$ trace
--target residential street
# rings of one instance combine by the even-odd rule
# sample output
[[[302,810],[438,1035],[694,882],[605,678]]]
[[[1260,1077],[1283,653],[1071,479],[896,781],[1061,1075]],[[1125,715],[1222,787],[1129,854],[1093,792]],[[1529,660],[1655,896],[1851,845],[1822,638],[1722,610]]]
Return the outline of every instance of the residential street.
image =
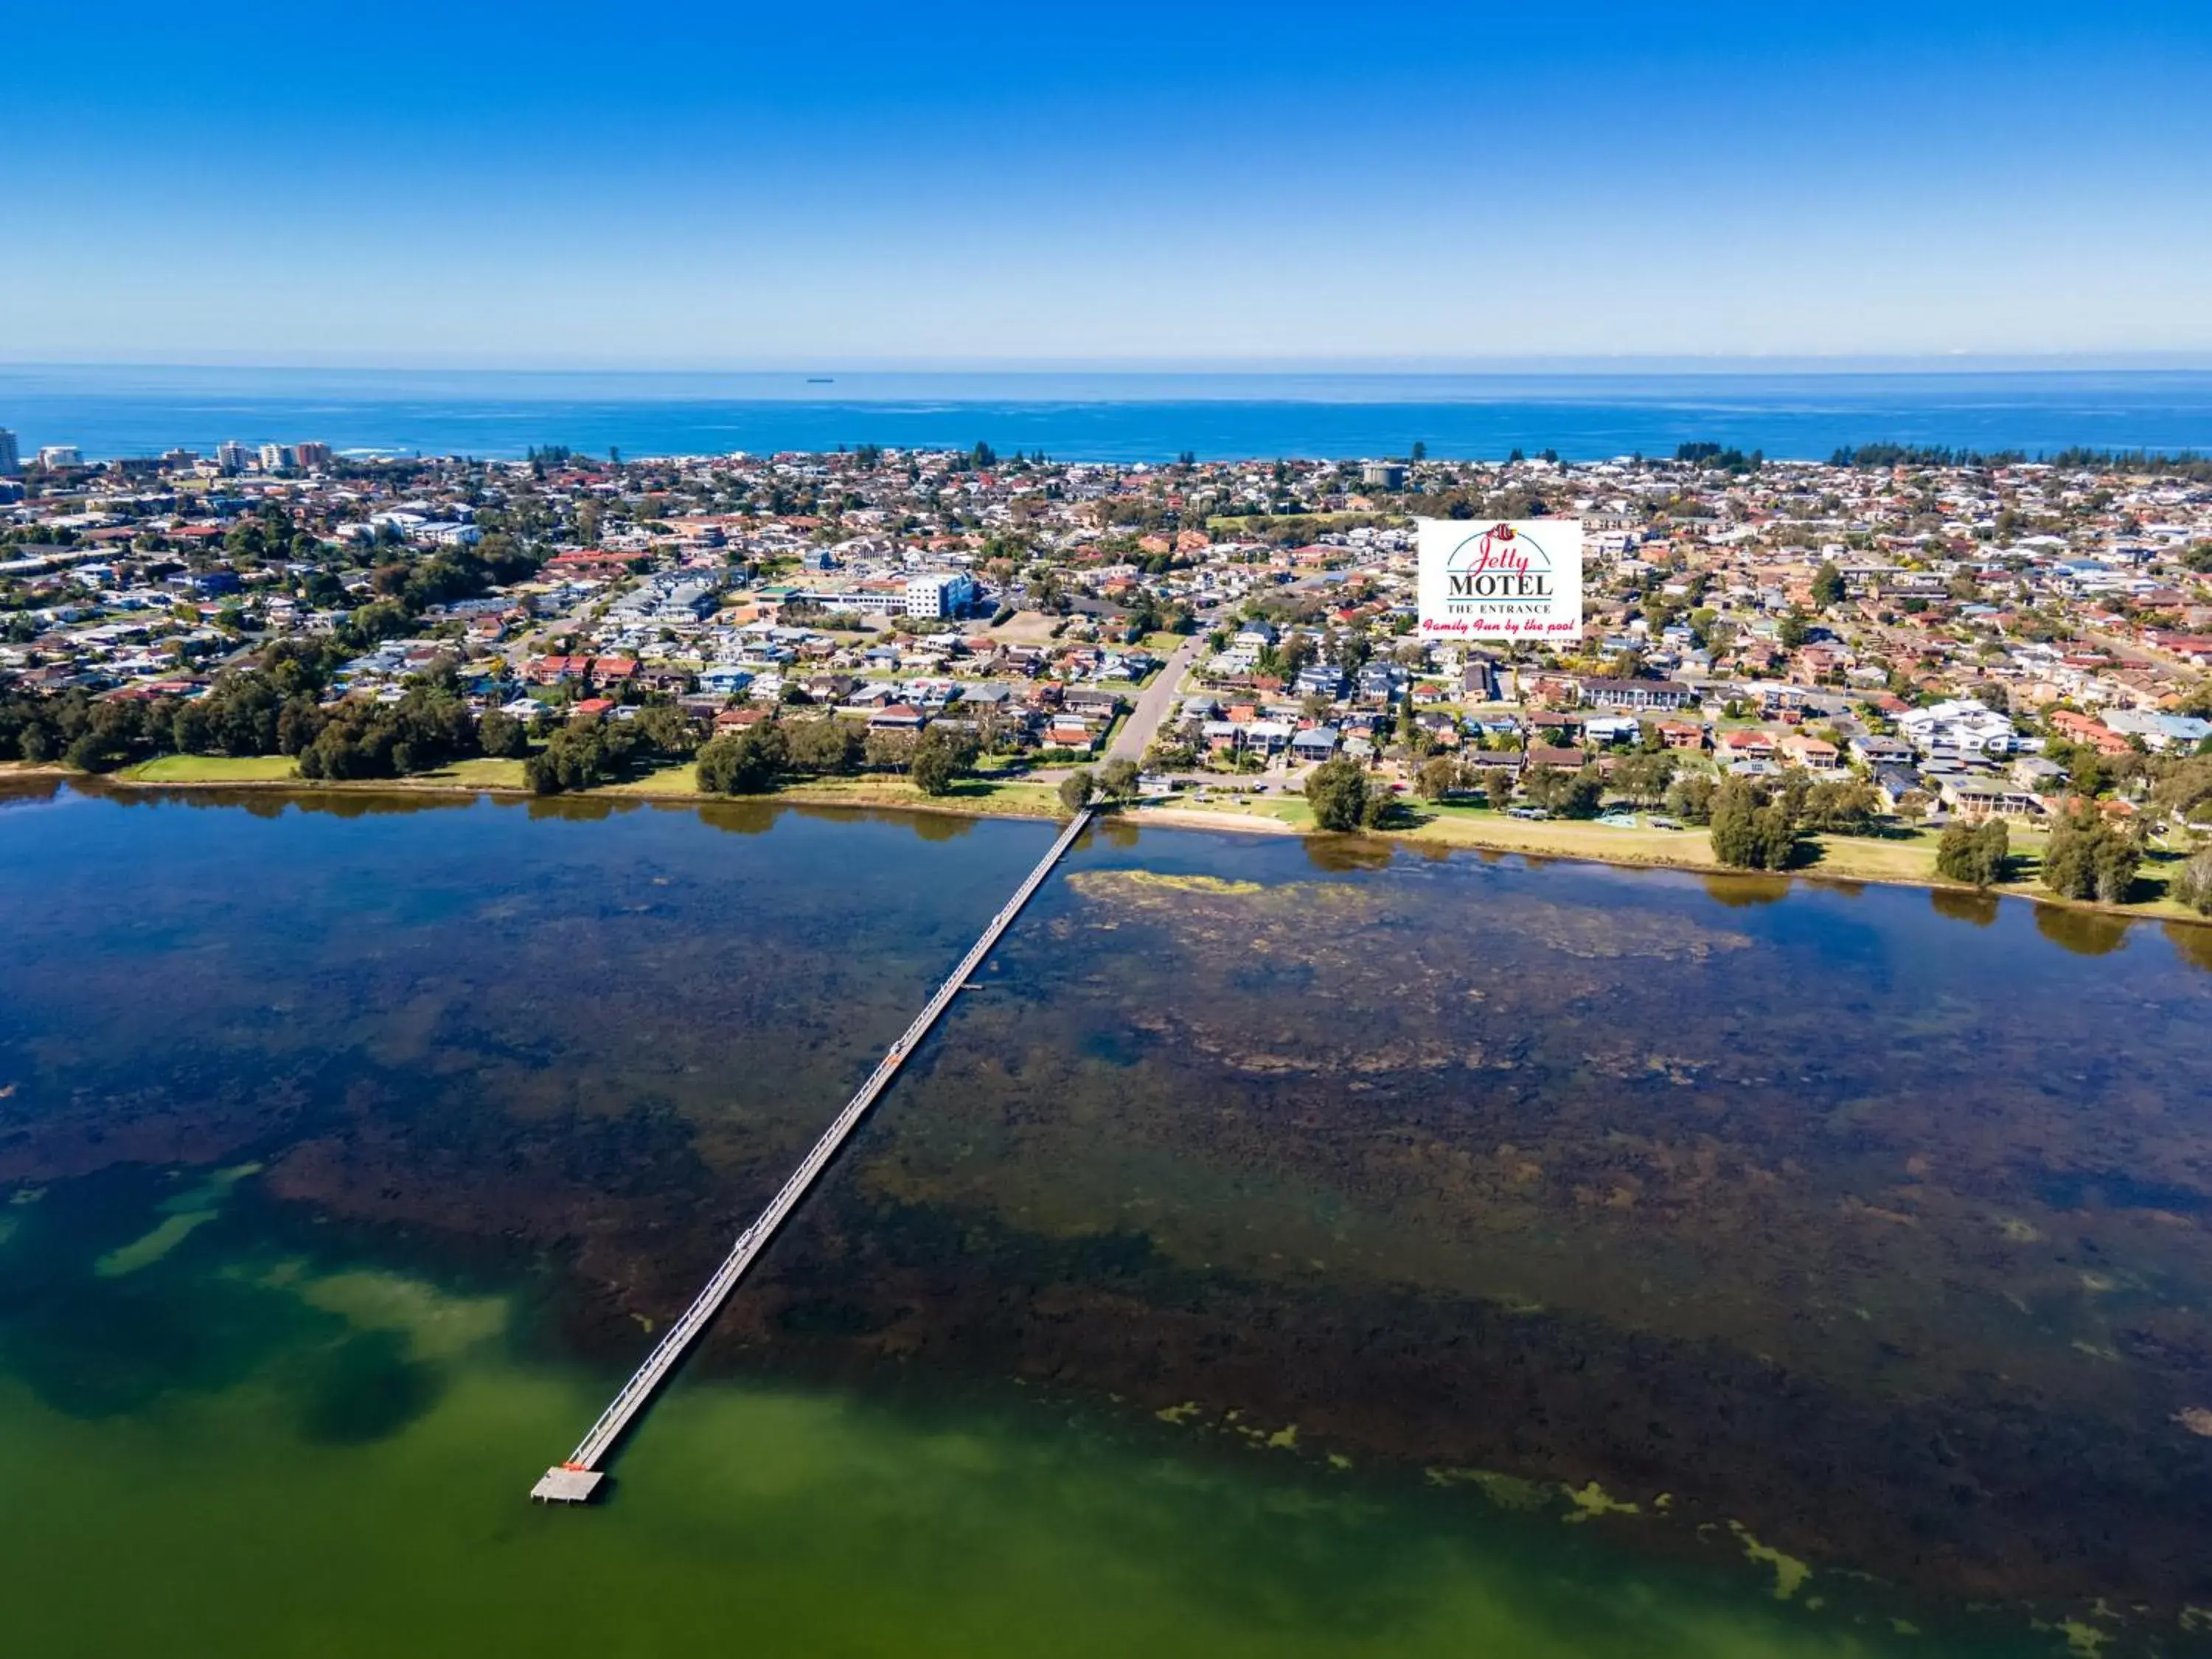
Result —
[[[1152,684],[1139,696],[1135,707],[1106,754],[1106,759],[1123,758],[1139,763],[1173,705],[1182,680],[1206,647],[1205,635],[1194,634],[1180,643]]]

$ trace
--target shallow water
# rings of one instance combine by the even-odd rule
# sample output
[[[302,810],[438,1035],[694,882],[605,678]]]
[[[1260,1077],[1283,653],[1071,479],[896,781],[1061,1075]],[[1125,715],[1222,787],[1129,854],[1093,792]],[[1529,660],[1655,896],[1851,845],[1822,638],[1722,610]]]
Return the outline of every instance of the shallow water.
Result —
[[[795,1652],[1724,1652],[2179,1650],[2199,1638],[2212,1422],[2206,955],[2185,928],[2079,936],[2020,904],[1960,917],[1911,890],[1794,886],[1112,826],[1086,841],[1024,917],[619,1458],[614,1501],[580,1516],[521,1502],[1049,838],[1045,826],[736,807],[709,812],[343,801],[337,811],[36,793],[0,811],[0,904],[14,951],[0,1038],[0,1540],[35,1597],[27,1653],[653,1652],[716,1634]]]

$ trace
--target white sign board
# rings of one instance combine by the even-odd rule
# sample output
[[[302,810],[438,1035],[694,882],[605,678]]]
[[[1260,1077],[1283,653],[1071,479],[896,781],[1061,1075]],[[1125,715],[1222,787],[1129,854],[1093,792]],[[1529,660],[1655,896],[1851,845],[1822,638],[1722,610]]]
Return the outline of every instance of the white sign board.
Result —
[[[1419,632],[1425,638],[1575,641],[1581,633],[1583,528],[1579,520],[1559,519],[1498,521],[1419,519]]]

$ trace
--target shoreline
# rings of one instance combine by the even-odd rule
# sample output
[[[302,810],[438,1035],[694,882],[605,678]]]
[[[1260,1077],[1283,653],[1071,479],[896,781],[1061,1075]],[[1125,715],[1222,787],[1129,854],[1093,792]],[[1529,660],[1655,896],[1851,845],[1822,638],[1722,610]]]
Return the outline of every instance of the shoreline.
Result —
[[[1964,898],[2016,899],[2052,909],[2106,916],[2116,920],[2212,928],[2212,917],[2192,914],[2174,904],[2132,905],[2064,898],[2020,882],[1984,889],[1910,873],[1809,866],[1774,872],[1737,869],[1672,845],[1662,850],[1586,845],[1560,836],[1581,830],[1578,820],[1531,825],[1516,820],[1510,831],[1465,817],[1437,817],[1412,828],[1364,830],[1340,836],[1306,828],[1263,812],[1139,804],[1109,816],[1134,825],[1320,840],[1359,838],[1423,849],[1444,848],[1589,864],[1628,870],[1669,870],[1705,877],[1911,888]],[[148,793],[245,792],[289,795],[422,795],[462,800],[482,797],[510,801],[566,800],[696,807],[745,802],[906,812],[1028,823],[1052,823],[1062,816],[1055,810],[1028,811],[1013,802],[888,794],[879,796],[802,785],[763,794],[721,796],[690,789],[613,785],[543,797],[514,784],[436,776],[339,781],[290,777],[152,779],[79,772],[58,764],[0,763],[0,781],[40,780]],[[1819,840],[1823,853],[1837,843]]]

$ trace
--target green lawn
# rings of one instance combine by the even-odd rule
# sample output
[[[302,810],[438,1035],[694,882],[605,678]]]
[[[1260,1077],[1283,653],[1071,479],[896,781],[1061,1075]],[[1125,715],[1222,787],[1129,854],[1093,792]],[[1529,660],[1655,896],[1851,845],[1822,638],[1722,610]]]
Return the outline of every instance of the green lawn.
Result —
[[[590,792],[595,793],[669,795],[698,794],[695,763],[686,760],[654,766],[638,775]]]
[[[786,798],[824,804],[922,808],[1036,817],[1055,817],[1060,810],[1055,786],[972,776],[958,781],[945,796],[927,796],[907,778],[898,775],[866,775],[854,777],[823,777],[793,785],[778,793]]]
[[[855,776],[832,776],[797,781],[763,799],[786,799],[819,804],[925,808],[1030,816],[1054,816],[1059,810],[1055,787],[979,775],[959,780],[945,796],[927,797],[902,774],[866,774]],[[657,767],[628,780],[591,791],[586,793],[718,799],[698,792],[693,763],[684,762]]]
[[[297,782],[304,787],[321,787],[314,781],[301,779],[293,757],[212,757],[170,754],[123,769],[115,775],[119,781],[145,785]],[[401,779],[373,781],[380,787],[414,786],[479,788],[524,787],[523,763],[519,760],[481,758],[459,762],[437,770]]]
[[[289,781],[297,777],[295,761],[289,756],[250,757],[211,757],[191,755],[165,755],[125,769],[115,775],[123,781],[141,783],[188,783],[261,782]]]

